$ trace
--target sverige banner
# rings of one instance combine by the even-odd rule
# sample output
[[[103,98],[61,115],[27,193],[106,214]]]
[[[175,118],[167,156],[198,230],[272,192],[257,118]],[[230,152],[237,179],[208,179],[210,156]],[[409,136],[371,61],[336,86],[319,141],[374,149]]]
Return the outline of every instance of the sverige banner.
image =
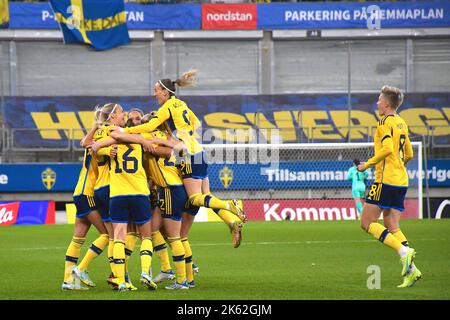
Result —
[[[168,30],[175,29],[200,29],[201,25],[201,8],[200,4],[188,4],[144,5],[125,3],[125,16],[128,29],[164,29]],[[58,29],[58,24],[55,19],[55,15],[52,9],[48,3],[32,3],[10,2],[9,6],[10,12],[10,23],[9,27],[12,29]]]
[[[361,28],[365,29],[398,28],[450,27],[450,1],[418,1],[416,2],[374,2],[354,3],[346,2],[310,3],[292,4],[288,3],[278,4],[258,4],[258,29],[322,29],[345,28]]]
[[[318,161],[279,162],[276,168],[261,164],[226,164],[210,163],[208,170],[212,190],[237,190],[245,188],[247,190],[268,190],[322,188],[351,188],[351,181],[346,180],[347,171],[352,165],[351,161],[333,161],[326,160]],[[81,163],[48,163],[46,164],[0,164],[0,192],[73,192],[76,185],[81,167]],[[450,160],[428,160],[428,175],[430,187],[450,187]],[[407,167],[411,187],[417,186],[417,162],[411,161]],[[365,185],[370,185],[373,179],[373,171],[369,170],[369,175]]]
[[[331,161],[327,160],[321,161],[313,161],[281,162],[273,166],[258,164],[213,164],[208,167],[208,172],[212,190],[237,190],[242,189],[244,185],[246,190],[263,190],[272,189],[276,190],[287,189],[330,188],[351,188],[351,181],[346,179],[347,172],[352,165],[352,161]],[[428,178],[430,187],[446,187],[450,186],[450,160],[430,160],[428,163]],[[417,161],[410,161],[407,166],[410,187],[416,187],[418,183],[418,179],[419,173],[417,169]],[[373,182],[374,176],[374,171],[369,168],[366,183],[367,187]]]

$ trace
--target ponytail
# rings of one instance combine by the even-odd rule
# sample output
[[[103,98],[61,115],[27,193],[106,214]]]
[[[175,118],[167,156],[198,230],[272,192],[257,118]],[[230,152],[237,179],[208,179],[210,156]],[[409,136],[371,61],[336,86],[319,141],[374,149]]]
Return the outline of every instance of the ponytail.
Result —
[[[162,79],[158,81],[158,82],[161,87],[169,92],[169,96],[171,96],[175,95],[176,91],[176,84],[180,87],[192,87],[196,85],[196,76],[198,72],[197,70],[193,69],[183,73],[177,80],[173,81],[170,79]]]
[[[188,71],[183,73],[174,83],[181,87],[192,87],[196,85],[196,76],[198,72],[196,69],[192,69]]]

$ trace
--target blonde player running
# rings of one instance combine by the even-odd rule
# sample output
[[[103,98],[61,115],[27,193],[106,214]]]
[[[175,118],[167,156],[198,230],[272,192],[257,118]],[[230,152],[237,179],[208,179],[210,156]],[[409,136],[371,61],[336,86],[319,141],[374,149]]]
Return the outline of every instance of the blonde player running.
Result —
[[[62,290],[83,290],[87,288],[77,284],[74,278],[75,273],[73,272],[79,258],[81,249],[91,225],[93,224],[99,232],[101,234],[91,245],[85,258],[82,262],[86,264],[101,253],[106,246],[109,240],[107,230],[101,219],[101,217],[97,210],[94,199],[94,187],[98,174],[97,162],[88,149],[85,149],[82,166],[77,184],[74,191],[73,197],[76,208],[76,218],[74,228],[74,234],[71,242],[66,252],[65,263],[64,280],[62,286]],[[97,129],[95,124],[90,132],[81,142],[82,146],[86,146],[85,142],[91,139]],[[87,284],[91,286],[95,286],[88,276],[87,271],[84,274]],[[95,117],[99,117],[99,110],[96,110]]]
[[[125,241],[128,222],[138,224],[138,229],[142,239],[140,252],[141,262],[141,276],[140,280],[149,290],[156,290],[157,286],[152,280],[148,272],[150,268],[152,259],[153,249],[151,238],[151,214],[149,198],[149,191],[145,171],[142,164],[143,152],[141,145],[137,144],[120,144],[117,148],[117,156],[111,161],[110,180],[110,215],[113,226],[114,234],[114,247],[113,251],[114,263],[114,273],[116,278],[111,281],[118,285],[118,291],[125,291],[130,290],[125,281]],[[111,111],[119,121],[123,126],[125,116],[123,109],[120,105],[115,104]]]
[[[406,163],[413,157],[413,150],[409,139],[407,123],[396,113],[397,108],[403,103],[403,95],[399,89],[394,87],[383,86],[377,102],[378,112],[383,118],[379,121],[374,139],[375,155],[366,162],[358,164],[358,171],[362,172],[371,166],[375,166],[376,174],[375,179],[366,198],[361,218],[361,227],[381,242],[397,251],[401,258],[403,283],[399,287],[410,287],[423,275],[413,263],[416,251],[408,246],[408,241],[400,229],[399,223],[402,211],[404,211],[404,200],[408,186],[408,177],[405,167]],[[383,214],[384,226],[377,222],[381,212]]]
[[[241,236],[242,223],[247,221],[245,214],[237,200],[225,201],[213,196],[210,191],[207,169],[206,156],[202,147],[194,136],[195,130],[199,127],[200,122],[196,116],[184,101],[175,97],[176,85],[183,87],[195,85],[197,70],[192,70],[185,73],[175,81],[168,79],[159,80],[154,87],[154,94],[158,102],[161,106],[156,113],[156,116],[147,123],[138,126],[122,129],[118,128],[115,130],[121,130],[128,133],[139,133],[152,132],[163,123],[168,129],[170,134],[177,139],[184,142],[188,152],[179,166],[185,188],[189,197],[189,202],[194,206],[198,207],[202,206],[214,209],[217,214],[228,224],[232,232]],[[226,212],[231,212],[239,217],[240,221],[229,216]],[[235,247],[239,246],[240,242],[234,243]]]

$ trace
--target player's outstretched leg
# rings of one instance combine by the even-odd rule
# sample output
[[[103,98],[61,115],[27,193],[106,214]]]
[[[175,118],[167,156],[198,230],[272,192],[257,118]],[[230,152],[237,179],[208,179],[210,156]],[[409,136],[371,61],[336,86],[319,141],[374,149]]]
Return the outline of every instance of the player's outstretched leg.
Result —
[[[231,212],[237,216],[244,222],[248,221],[247,220],[246,216],[238,200],[227,200],[229,201],[222,200],[209,193],[204,194],[200,193],[195,193],[189,197],[189,203],[194,206],[201,207],[205,207],[213,209],[222,209],[227,210]]]

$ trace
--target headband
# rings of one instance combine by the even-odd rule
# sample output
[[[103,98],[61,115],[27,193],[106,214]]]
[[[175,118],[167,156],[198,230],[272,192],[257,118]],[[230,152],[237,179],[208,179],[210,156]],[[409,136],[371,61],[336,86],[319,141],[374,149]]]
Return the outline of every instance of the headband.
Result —
[[[109,120],[111,116],[115,111],[115,110],[118,105],[119,104],[115,104],[114,108],[112,110],[108,116],[109,117],[105,120],[108,121]]]
[[[162,86],[168,91],[174,94],[175,94],[175,92],[171,90],[164,85],[160,79],[158,82],[161,86]]]

